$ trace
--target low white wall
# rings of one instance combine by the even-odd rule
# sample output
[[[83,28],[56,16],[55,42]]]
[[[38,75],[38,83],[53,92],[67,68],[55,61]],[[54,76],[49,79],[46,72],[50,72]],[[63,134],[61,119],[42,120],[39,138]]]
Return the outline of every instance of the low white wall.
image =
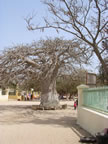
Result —
[[[77,122],[80,126],[93,135],[94,135],[98,132],[101,132],[104,128],[108,128],[108,115],[103,114],[92,110],[84,107],[79,107],[78,110],[78,118]]]
[[[107,114],[103,114],[99,112],[95,111],[91,109],[89,109],[85,107],[83,107],[83,90],[89,87],[85,85],[81,85],[77,87],[78,91],[78,108],[77,119],[77,123],[84,129],[93,135],[94,135],[98,132],[102,132],[101,131],[105,129],[103,128],[108,128],[108,116]]]
[[[8,101],[8,95],[0,95],[0,101]]]
[[[8,101],[8,91],[7,89],[6,95],[2,95],[2,89],[0,89],[0,101]]]

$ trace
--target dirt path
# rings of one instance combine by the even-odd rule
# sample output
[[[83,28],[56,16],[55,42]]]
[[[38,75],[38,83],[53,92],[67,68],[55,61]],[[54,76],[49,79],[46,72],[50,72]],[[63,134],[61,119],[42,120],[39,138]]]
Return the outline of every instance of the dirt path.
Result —
[[[15,107],[15,102],[9,103],[0,104],[0,144],[79,144],[79,142],[80,136],[85,135],[83,136],[88,135],[88,133],[81,129],[76,123],[77,111],[73,110],[72,103],[73,102],[67,102],[68,106],[69,107],[65,110],[59,110],[53,111],[55,110],[49,111],[35,111],[31,109],[31,104],[35,104],[34,102],[30,103],[22,102],[24,103],[16,102],[17,104]]]

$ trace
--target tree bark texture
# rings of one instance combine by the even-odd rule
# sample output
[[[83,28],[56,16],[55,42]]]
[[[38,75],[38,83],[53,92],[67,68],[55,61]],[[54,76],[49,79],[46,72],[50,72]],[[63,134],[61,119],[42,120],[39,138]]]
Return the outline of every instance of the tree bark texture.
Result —
[[[41,90],[42,88],[41,93],[41,104],[39,104],[43,107],[48,108],[55,108],[59,107],[59,100],[58,95],[56,89],[56,79],[51,79],[53,80],[48,79],[46,81],[45,79],[42,83],[42,87]]]
[[[94,51],[99,60],[103,67],[105,71],[106,75],[108,75],[108,69],[107,62],[106,64],[100,53],[97,46],[94,46]]]

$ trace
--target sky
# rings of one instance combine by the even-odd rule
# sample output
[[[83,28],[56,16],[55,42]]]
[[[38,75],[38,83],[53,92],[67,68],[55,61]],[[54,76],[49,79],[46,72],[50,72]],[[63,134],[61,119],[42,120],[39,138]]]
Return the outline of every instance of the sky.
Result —
[[[55,37],[62,37],[64,36],[64,32],[57,34],[55,30],[46,30],[44,33],[39,31],[32,32],[34,31],[28,31],[27,26],[27,25],[24,19],[33,13],[37,14],[36,15],[35,18],[35,22],[38,24],[43,24],[42,20],[43,16],[47,16],[48,15],[46,6],[39,1],[41,0],[0,0],[0,15],[1,19],[0,26],[0,40],[1,38],[0,45],[0,50],[5,49],[3,48],[18,44],[23,43],[29,43],[35,40],[35,41],[41,39],[39,38],[51,37],[57,36]],[[65,33],[65,37],[70,37],[68,36],[70,35]]]
[[[48,16],[48,12],[46,6],[39,1],[41,0],[0,0],[0,51],[4,50],[5,48],[13,46],[19,44],[31,43],[33,41],[40,40],[38,39],[43,39],[47,37],[63,37],[67,39],[71,39],[72,35],[70,35],[67,33],[63,32],[63,31],[58,34],[57,33],[55,30],[50,29],[43,32],[37,31],[28,31],[26,22],[25,22],[24,18],[25,18],[33,13],[37,14],[36,15],[35,18],[35,22],[42,25],[43,23],[42,19],[44,15],[45,16]],[[96,69],[95,67],[96,59],[95,62],[89,69],[91,69],[91,71],[95,71]]]

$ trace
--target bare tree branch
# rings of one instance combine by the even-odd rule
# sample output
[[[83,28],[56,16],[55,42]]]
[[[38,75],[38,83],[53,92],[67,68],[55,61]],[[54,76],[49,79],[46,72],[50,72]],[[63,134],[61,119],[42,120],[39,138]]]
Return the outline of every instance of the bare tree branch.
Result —
[[[29,30],[39,30],[44,31],[44,29],[53,28],[58,32],[60,30],[62,30],[66,32],[71,34],[79,39],[83,40],[86,43],[90,46],[90,50],[92,47],[92,52],[94,51],[100,62],[101,63],[102,63],[104,68],[106,71],[106,73],[108,73],[108,69],[106,65],[105,64],[104,57],[103,53],[100,47],[100,44],[104,38],[104,30],[108,23],[107,19],[108,15],[108,2],[105,0],[88,0],[85,2],[81,0],[77,1],[69,0],[71,1],[65,0],[53,0],[55,1],[49,0],[44,0],[44,4],[48,7],[49,13],[52,14],[53,18],[50,21],[46,18],[44,18],[45,24],[44,26],[39,26],[41,25],[34,26],[32,23],[32,17],[31,17],[27,19],[26,20],[28,27]]]

